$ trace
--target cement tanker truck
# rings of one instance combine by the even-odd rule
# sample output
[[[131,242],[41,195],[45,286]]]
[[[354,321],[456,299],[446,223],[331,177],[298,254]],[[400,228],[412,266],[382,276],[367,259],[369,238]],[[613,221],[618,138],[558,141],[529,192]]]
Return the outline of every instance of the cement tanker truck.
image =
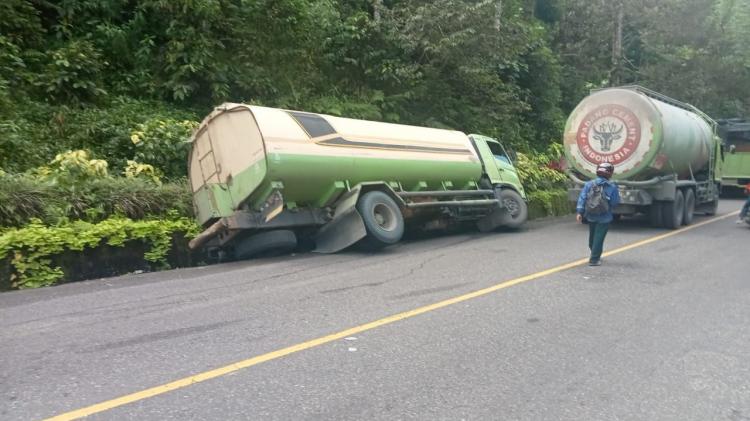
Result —
[[[440,227],[452,222],[473,221],[483,232],[500,227],[518,227],[526,220],[527,210],[524,191],[510,157],[500,143],[491,138],[454,131],[343,118],[326,115],[240,104],[228,103],[218,107],[206,117],[193,136],[188,169],[196,218],[205,230],[190,243],[191,248],[207,247],[216,257],[244,258],[272,249],[293,248],[301,237],[312,241],[317,252],[336,252],[359,242],[367,248],[377,249],[400,241],[406,226],[429,228]]]
[[[595,91],[581,101],[569,117],[564,132],[565,154],[569,175],[576,186],[569,190],[570,200],[576,200],[586,179],[594,178],[596,166],[603,161],[615,164],[614,179],[620,187],[621,203],[614,211],[615,215],[631,215],[642,213],[648,215],[653,226],[673,229],[690,224],[696,210],[711,215],[717,211],[721,182],[722,149],[720,140],[716,135],[716,123],[696,108],[639,86],[626,86]]]

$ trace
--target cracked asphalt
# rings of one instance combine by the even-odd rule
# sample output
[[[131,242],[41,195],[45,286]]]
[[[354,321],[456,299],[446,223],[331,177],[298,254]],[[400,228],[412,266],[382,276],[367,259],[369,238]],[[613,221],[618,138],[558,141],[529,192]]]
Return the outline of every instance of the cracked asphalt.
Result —
[[[411,419],[438,420],[750,420],[750,228],[729,217],[607,257],[602,267],[575,266],[470,299],[312,346],[207,380],[119,406],[113,399],[255,357],[585,258],[587,231],[568,217],[530,222],[522,231],[481,234],[474,231],[410,240],[373,255],[353,251],[330,255],[305,254],[83,282],[44,289],[0,294],[0,420],[42,419],[102,402],[111,404],[90,419],[187,420],[198,419],[299,420]],[[667,233],[627,219],[610,230],[604,250],[610,250]],[[720,214],[738,211],[741,200],[722,200]]]

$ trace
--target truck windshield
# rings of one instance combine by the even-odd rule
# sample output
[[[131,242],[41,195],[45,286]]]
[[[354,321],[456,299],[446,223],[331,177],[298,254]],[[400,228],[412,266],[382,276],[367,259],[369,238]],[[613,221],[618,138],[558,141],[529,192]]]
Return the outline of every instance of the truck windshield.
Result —
[[[499,160],[508,164],[512,163],[510,158],[500,143],[492,142],[487,142],[490,149],[495,158]]]

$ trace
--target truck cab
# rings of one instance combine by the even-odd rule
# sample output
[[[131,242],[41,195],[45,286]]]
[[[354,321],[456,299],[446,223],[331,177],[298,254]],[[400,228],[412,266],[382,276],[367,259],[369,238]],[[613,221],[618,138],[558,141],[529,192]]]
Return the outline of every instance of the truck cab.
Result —
[[[740,189],[750,182],[750,120],[744,119],[726,119],[718,121],[718,132],[724,144],[724,165],[722,177],[722,185]]]
[[[479,222],[479,229],[488,230],[496,226],[503,226],[511,228],[517,228],[526,221],[528,214],[527,198],[519,176],[513,163],[513,157],[500,142],[495,139],[485,136],[472,133],[469,138],[481,161],[483,171],[482,188],[491,188],[503,211],[495,213]]]
[[[522,199],[526,200],[526,196],[519,176],[515,168],[513,161],[514,156],[508,153],[502,143],[492,138],[483,135],[471,134],[469,136],[482,162],[484,173],[493,187],[498,188],[509,189],[519,194]]]

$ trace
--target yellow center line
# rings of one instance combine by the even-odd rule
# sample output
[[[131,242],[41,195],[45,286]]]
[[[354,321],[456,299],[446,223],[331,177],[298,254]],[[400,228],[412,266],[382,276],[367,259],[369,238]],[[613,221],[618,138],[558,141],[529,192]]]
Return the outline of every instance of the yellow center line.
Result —
[[[588,258],[578,260],[535,273],[510,280],[479,290],[390,316],[341,331],[227,365],[133,393],[68,412],[46,419],[56,421],[77,419],[149,398],[198,383],[219,377],[256,365],[301,351],[309,349],[402,320],[489,294],[493,292],[582,265],[588,262]],[[738,214],[733,212],[673,231],[630,244],[604,253],[604,257],[620,253],[677,235],[684,232]]]

